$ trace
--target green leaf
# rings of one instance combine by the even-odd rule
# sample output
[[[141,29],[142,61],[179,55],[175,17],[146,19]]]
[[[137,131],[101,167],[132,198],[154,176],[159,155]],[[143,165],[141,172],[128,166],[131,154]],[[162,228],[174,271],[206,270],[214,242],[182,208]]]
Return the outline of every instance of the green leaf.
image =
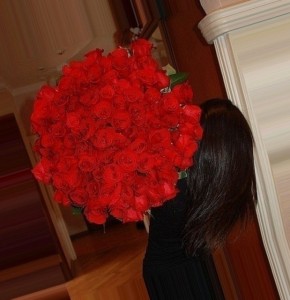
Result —
[[[84,210],[80,207],[72,206],[72,214],[74,215],[78,215],[82,214],[82,210]]]
[[[175,85],[180,84],[184,82],[188,79],[189,74],[184,72],[178,72],[178,73],[170,75],[169,74],[170,82],[170,86],[172,89]]]
[[[180,179],[187,178],[187,171],[183,170],[181,171],[179,171],[178,174],[178,178]]]

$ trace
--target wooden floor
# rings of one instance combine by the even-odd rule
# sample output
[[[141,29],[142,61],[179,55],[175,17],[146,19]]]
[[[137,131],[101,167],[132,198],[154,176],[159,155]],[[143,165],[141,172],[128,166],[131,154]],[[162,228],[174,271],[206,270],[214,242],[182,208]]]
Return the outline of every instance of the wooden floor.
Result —
[[[71,300],[149,300],[142,277],[142,262],[147,241],[147,234],[145,230],[136,228],[136,224],[131,224],[113,224],[106,229],[106,233],[101,229],[86,235],[73,239],[73,244],[78,257],[75,267],[76,276],[72,281],[65,283]]]

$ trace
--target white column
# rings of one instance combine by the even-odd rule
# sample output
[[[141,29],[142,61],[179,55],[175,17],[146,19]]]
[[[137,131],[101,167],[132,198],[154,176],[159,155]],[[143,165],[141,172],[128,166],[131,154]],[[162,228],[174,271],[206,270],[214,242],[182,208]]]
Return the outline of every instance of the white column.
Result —
[[[264,245],[281,299],[290,299],[290,253],[289,249],[290,241],[290,169],[290,0],[275,1],[263,0],[252,0],[212,12],[200,22],[199,27],[207,41],[214,44],[228,96],[246,115],[252,128],[256,144],[255,150],[258,192],[258,198],[257,215]]]

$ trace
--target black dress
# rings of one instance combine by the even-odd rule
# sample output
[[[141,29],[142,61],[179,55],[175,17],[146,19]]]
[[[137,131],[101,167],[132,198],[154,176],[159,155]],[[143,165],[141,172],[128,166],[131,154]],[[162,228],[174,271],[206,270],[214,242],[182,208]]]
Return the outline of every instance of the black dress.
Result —
[[[143,275],[149,296],[151,300],[189,300],[194,299],[203,300],[216,299],[214,293],[209,275],[206,269],[202,258],[198,257],[188,257],[182,247],[181,233],[184,225],[186,204],[185,202],[186,178],[178,181],[179,194],[173,199],[165,203],[162,207],[154,208],[151,211],[150,226],[148,244],[143,263]]]

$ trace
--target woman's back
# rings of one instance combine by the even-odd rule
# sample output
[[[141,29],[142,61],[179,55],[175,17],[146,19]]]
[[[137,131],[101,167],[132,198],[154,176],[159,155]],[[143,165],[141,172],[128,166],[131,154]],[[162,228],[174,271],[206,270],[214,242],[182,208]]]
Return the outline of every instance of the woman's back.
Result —
[[[182,233],[185,221],[186,207],[186,179],[178,180],[178,187],[180,191],[175,198],[164,203],[162,207],[151,208],[150,229],[147,249],[144,260],[143,267],[143,273],[148,292],[151,300],[187,300],[196,299],[200,300],[215,299],[209,276],[203,262],[202,258],[187,256],[182,245]]]

